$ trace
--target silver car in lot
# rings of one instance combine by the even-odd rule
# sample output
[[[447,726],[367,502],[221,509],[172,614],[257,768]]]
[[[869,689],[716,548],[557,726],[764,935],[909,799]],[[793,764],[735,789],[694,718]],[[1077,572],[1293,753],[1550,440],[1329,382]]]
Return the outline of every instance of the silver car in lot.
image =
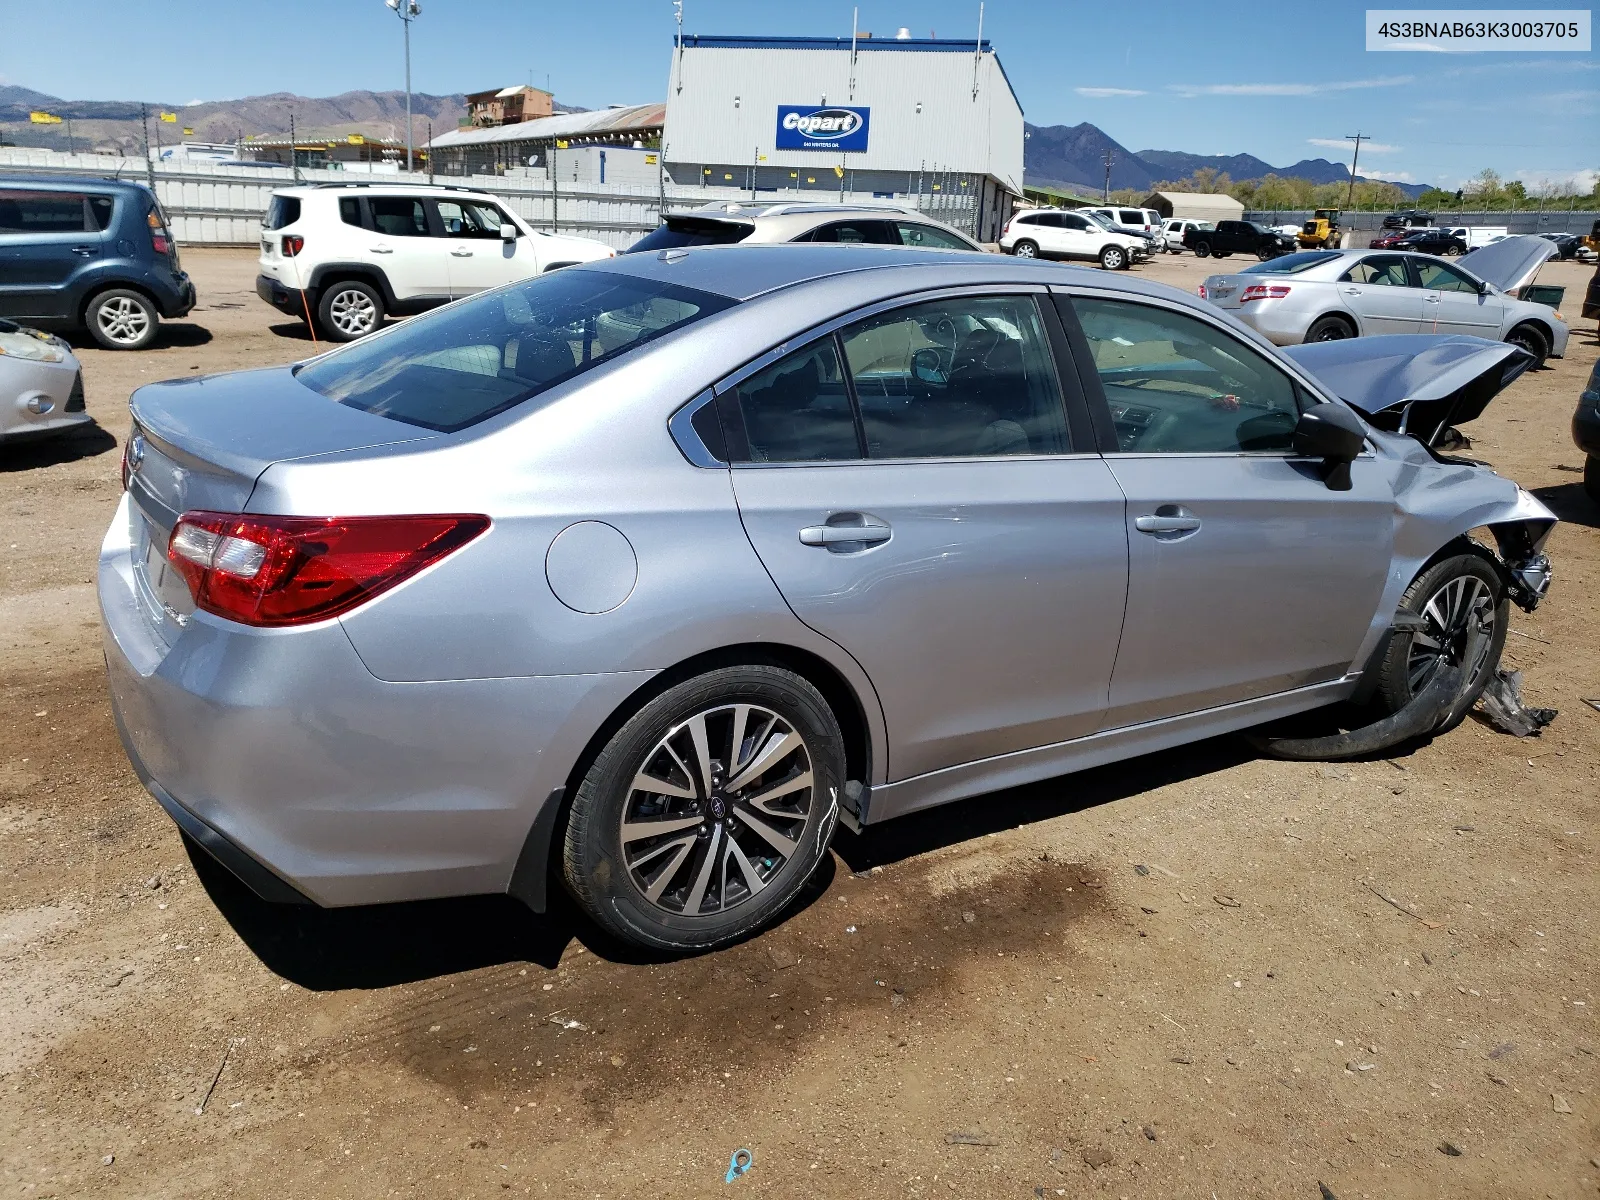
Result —
[[[67,342],[51,334],[5,320],[0,320],[0,442],[21,441],[58,434],[89,422],[80,365]]]
[[[145,386],[133,394],[126,490],[99,551],[99,590],[115,719],[137,774],[187,835],[269,899],[336,905],[507,891],[541,912],[553,878],[611,933],[656,948],[703,949],[744,935],[783,913],[824,855],[837,821],[859,829],[927,807],[1305,713],[1316,737],[1271,734],[1274,753],[1340,755],[1450,728],[1496,666],[1511,602],[1532,606],[1548,585],[1549,510],[1485,466],[1441,455],[1436,443],[1527,365],[1522,350],[1460,338],[1381,338],[1308,348],[1301,363],[1213,306],[1158,283],[994,255],[815,245],[676,249],[587,264],[469,298],[303,364]]]
[[[1509,342],[1527,350],[1538,361],[1564,355],[1570,329],[1550,306],[1519,299],[1516,294],[1557,250],[1546,238],[1527,236],[1506,239],[1470,252],[1454,263],[1431,255],[1390,250],[1302,251],[1247,268],[1235,274],[1209,276],[1200,286],[1199,295],[1246,323],[1280,346],[1377,334],[1414,333],[1463,334]]]

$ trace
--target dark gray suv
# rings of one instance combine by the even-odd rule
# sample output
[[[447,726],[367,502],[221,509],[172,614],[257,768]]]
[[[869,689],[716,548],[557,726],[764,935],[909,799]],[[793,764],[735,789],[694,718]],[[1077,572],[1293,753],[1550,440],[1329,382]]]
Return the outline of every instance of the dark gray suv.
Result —
[[[161,319],[185,316],[197,303],[194,285],[182,270],[168,220],[153,192],[141,184],[93,178],[0,177],[0,316],[43,327],[72,330],[85,327],[99,346],[117,350],[141,349],[153,341]]]

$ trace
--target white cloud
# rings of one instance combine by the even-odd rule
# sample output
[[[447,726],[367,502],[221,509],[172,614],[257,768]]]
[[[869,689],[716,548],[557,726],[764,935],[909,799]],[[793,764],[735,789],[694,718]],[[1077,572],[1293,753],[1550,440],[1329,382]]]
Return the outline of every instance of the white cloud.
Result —
[[[1577,104],[1588,105],[1600,97],[1600,90],[1590,89],[1580,89],[1541,94],[1533,98],[1541,101],[1557,104]]]
[[[1584,193],[1592,191],[1600,173],[1592,169],[1576,170],[1544,170],[1523,168],[1514,172],[1510,177],[1522,181],[1532,195],[1542,190],[1561,194]]]
[[[1148,94],[1145,90],[1108,87],[1077,87],[1073,90],[1079,95],[1092,98],[1131,97],[1143,96]]]
[[[1309,138],[1308,143],[1316,146],[1337,149],[1352,149],[1354,145],[1353,139],[1331,138]],[[1361,149],[1363,153],[1387,153],[1401,151],[1401,146],[1367,141],[1363,139]]]
[[[1185,97],[1212,96],[1269,96],[1282,97],[1311,96],[1333,92],[1400,86],[1413,82],[1415,77],[1409,75],[1356,80],[1332,81],[1317,83],[1255,83],[1199,85],[1183,84],[1169,85],[1171,90]]]

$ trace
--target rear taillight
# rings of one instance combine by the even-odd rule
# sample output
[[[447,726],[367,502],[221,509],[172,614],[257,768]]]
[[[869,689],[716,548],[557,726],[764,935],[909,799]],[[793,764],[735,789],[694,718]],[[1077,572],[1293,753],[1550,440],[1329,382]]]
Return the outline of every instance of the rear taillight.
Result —
[[[331,518],[263,516],[194,511],[182,515],[169,539],[168,558],[185,578],[197,608],[252,626],[287,626],[327,619],[345,613],[429,566],[482,534],[491,525],[487,516],[454,514]]]
[[[171,252],[171,245],[169,232],[162,222],[158,213],[153,209],[147,213],[147,224],[149,228],[152,247],[156,253],[165,255]]]
[[[1203,283],[1197,286],[1197,293],[1199,297],[1203,299],[1207,298],[1207,290],[1205,284]]]
[[[1291,288],[1285,285],[1276,285],[1255,284],[1245,287],[1239,299],[1241,303],[1259,300],[1283,298],[1290,294]]]
[[[297,256],[302,250],[304,246],[304,237],[297,235],[284,235],[282,239],[282,253],[284,257],[289,258]]]

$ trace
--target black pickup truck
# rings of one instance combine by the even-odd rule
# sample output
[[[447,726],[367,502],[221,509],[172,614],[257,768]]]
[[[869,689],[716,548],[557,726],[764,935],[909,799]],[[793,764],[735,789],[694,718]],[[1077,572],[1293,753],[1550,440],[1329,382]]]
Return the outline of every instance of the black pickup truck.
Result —
[[[1215,229],[1188,229],[1183,236],[1183,244],[1199,258],[1214,256],[1221,258],[1236,252],[1254,254],[1263,261],[1297,250],[1297,243],[1294,237],[1272,230],[1262,228],[1252,222],[1239,220],[1225,220],[1216,223]]]

